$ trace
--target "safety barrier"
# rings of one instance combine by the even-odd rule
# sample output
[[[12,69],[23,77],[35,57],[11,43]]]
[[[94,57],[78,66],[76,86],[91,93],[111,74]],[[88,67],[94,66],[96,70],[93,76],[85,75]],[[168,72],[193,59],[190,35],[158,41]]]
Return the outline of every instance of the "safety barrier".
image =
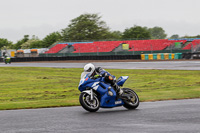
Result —
[[[11,58],[11,61],[14,62],[24,62],[39,61],[52,61],[67,60],[120,60],[135,59],[139,60],[140,59],[140,55],[103,55],[101,56],[74,56],[58,57],[29,57],[15,58]],[[4,61],[2,60],[4,59],[0,58],[0,62]]]
[[[153,60],[163,60],[180,59],[191,59],[192,57],[196,59],[200,59],[200,54],[190,53],[180,53],[168,54],[160,53],[158,54],[154,53],[156,54],[151,54],[133,55],[106,55],[82,56],[77,56],[55,57],[27,57],[15,58],[11,58],[11,61],[14,62],[23,62],[40,61],[50,61],[67,60],[123,60],[132,59]],[[0,58],[0,62],[3,62],[3,58]],[[150,55],[150,59],[149,57]]]
[[[158,54],[155,53],[153,54],[141,54],[141,60],[169,60],[178,59],[182,59],[182,53],[156,53]]]

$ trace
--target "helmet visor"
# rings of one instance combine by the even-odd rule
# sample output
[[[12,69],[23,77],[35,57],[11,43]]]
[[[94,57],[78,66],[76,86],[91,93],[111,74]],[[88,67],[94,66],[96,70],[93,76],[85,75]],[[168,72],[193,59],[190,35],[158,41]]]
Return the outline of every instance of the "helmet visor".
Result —
[[[91,67],[88,69],[83,71],[87,72],[91,72],[92,68]]]

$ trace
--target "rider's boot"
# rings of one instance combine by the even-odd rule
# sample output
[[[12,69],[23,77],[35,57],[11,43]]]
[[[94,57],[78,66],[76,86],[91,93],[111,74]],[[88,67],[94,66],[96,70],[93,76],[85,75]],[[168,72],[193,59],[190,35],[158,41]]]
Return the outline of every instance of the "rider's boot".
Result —
[[[131,100],[131,96],[129,94],[125,94],[121,88],[115,83],[113,86],[114,87],[116,92],[119,97],[119,98]]]

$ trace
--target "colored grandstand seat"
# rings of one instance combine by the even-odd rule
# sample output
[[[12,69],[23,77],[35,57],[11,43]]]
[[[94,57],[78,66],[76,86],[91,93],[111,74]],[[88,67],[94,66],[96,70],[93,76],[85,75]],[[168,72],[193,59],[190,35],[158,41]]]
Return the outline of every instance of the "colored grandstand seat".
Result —
[[[117,41],[101,41],[97,42],[89,43],[75,44],[73,45],[75,50],[73,53],[80,53],[78,52],[82,53],[95,52],[110,52],[120,45],[121,44]]]
[[[200,44],[200,39],[196,39],[198,40],[194,40],[189,44],[182,49],[185,50],[190,50],[193,46],[193,49],[196,45]]]
[[[133,40],[128,42],[130,50],[128,51],[148,51],[155,50],[153,51],[158,50],[163,50],[172,44],[176,42],[180,42],[184,43],[187,41],[185,40],[177,40],[179,41],[175,40],[161,39],[157,40]]]
[[[50,50],[44,53],[57,53],[68,45],[69,44],[56,44],[55,46],[50,49],[48,49]]]

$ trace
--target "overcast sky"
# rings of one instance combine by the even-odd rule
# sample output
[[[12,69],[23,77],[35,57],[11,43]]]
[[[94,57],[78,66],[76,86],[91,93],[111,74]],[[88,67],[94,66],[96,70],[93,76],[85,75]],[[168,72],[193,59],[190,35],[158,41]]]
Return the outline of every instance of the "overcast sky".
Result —
[[[55,31],[59,31],[67,27],[71,20],[77,17],[82,14],[87,13],[98,13],[102,16],[102,20],[106,22],[108,26],[112,30],[117,30],[124,31],[124,29],[129,28],[135,25],[151,27],[158,26],[162,27],[170,37],[173,34],[179,34],[180,36],[189,35],[195,35],[200,34],[200,0],[0,0],[0,38],[6,38],[11,41],[15,42],[18,40],[22,39],[24,35],[35,35],[42,39],[47,35]]]

